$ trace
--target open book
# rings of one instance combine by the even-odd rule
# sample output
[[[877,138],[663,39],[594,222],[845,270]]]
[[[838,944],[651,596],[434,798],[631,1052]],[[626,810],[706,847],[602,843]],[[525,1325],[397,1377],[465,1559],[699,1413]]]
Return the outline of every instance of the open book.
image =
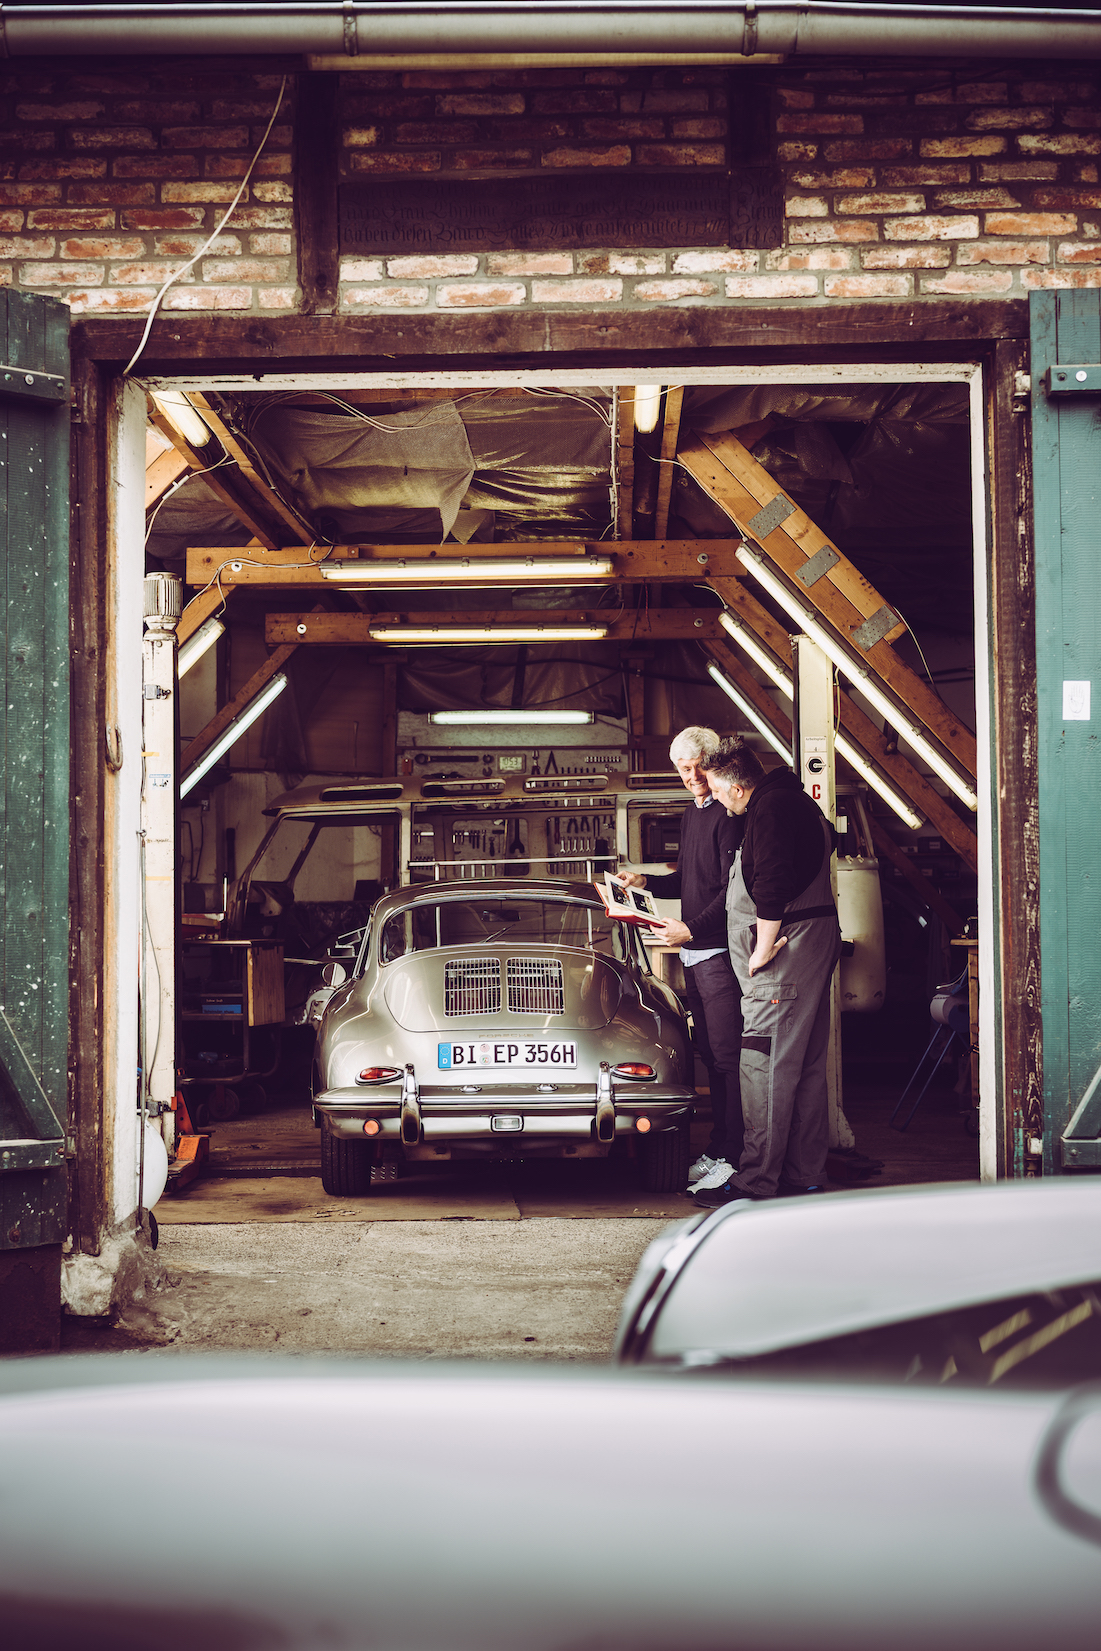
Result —
[[[663,924],[665,920],[657,911],[653,896],[645,889],[625,886],[610,872],[605,872],[603,883],[593,883],[609,916],[617,920],[637,925],[652,926]]]

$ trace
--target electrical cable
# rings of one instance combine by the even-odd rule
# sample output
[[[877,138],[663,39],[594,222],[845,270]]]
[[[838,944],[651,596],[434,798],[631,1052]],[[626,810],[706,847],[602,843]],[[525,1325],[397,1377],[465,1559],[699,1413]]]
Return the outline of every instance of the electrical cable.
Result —
[[[166,280],[152,301],[145,328],[138,346],[122,374],[123,378],[128,377],[144,350],[161,302],[167,290],[204,255],[220,234],[239,203],[267,141],[282,103],[288,77],[283,75],[276,103],[258,147],[247,169],[239,187],[228,209],[213,232],[193,256]]]
[[[202,470],[190,470],[173,484],[158,501],[149,518],[146,529],[145,545],[147,549],[156,518],[165,503],[190,481],[236,462],[230,455],[226,454],[217,463]]]

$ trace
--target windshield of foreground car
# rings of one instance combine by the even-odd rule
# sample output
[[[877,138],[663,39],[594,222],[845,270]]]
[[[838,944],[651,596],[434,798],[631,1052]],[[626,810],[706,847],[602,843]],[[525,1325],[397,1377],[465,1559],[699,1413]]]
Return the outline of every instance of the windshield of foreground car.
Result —
[[[577,901],[483,897],[475,899],[446,901],[413,906],[393,914],[385,923],[380,942],[380,961],[389,964],[410,953],[444,948],[495,943],[562,946],[594,950],[625,963],[635,955],[631,932],[623,925],[608,918],[602,908]]]

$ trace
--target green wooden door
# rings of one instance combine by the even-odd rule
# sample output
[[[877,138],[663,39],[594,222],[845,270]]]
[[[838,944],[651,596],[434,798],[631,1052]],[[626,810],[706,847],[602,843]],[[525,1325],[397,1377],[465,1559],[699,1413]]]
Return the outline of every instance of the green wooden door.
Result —
[[[1031,294],[1031,358],[1035,519],[1041,979],[1045,1113],[1044,1174],[1101,1168],[1101,543],[1101,297],[1096,290]]]
[[[60,1245],[65,1235],[67,1178],[65,1159],[68,957],[69,793],[69,712],[68,309],[54,299],[0,291],[0,593],[3,616],[0,719],[0,1261],[0,1278],[14,1278],[11,1254]]]

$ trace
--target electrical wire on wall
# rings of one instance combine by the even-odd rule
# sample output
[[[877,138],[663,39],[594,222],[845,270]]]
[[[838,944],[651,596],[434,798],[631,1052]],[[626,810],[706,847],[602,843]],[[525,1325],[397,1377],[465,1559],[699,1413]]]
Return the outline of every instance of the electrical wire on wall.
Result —
[[[123,372],[124,379],[129,375],[143,352],[148,341],[152,325],[164,296],[171,286],[183,276],[211,247],[235,211],[250,181],[254,169],[263,151],[281,107],[287,84],[287,76],[283,75],[275,105],[258,147],[247,169],[239,187],[228,209],[212,233],[195,254],[166,280],[152,301],[145,328],[138,346]]]

